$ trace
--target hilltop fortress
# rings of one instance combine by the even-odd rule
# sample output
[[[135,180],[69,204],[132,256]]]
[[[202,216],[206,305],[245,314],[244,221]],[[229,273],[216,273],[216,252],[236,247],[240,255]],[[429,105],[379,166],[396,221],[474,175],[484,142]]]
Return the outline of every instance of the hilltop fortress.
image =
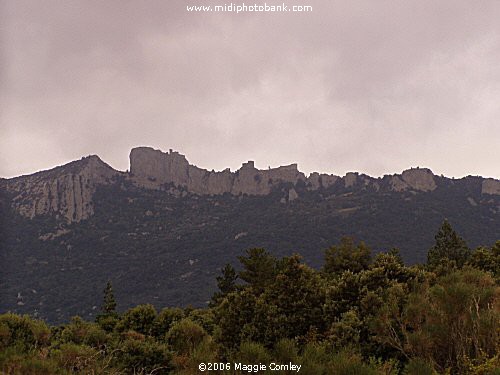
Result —
[[[208,194],[214,195],[226,193],[237,195],[241,194],[256,195],[267,195],[273,186],[281,182],[289,182],[295,184],[300,180],[304,181],[308,180],[303,173],[298,171],[296,164],[265,170],[256,169],[252,160],[243,164],[239,170],[232,172],[228,169],[221,172],[209,171],[189,164],[185,156],[174,151],[166,153],[146,147],[133,148],[130,154],[130,172],[137,183],[152,186],[159,184],[172,183],[176,186],[184,187],[190,192],[201,195]],[[339,177],[324,175],[326,181],[334,181]]]
[[[161,189],[169,184],[188,193],[202,195],[217,195],[228,193],[235,195],[268,195],[273,188],[285,183],[289,186],[281,199],[282,203],[291,202],[299,197],[296,189],[299,184],[309,190],[327,189],[333,186],[343,189],[369,189],[374,191],[399,192],[409,191],[420,192],[431,192],[437,188],[440,181],[446,184],[453,183],[451,179],[435,176],[428,168],[411,168],[398,174],[375,178],[354,172],[347,173],[344,177],[314,172],[307,177],[299,171],[296,164],[261,170],[255,168],[253,161],[245,162],[238,171],[232,172],[228,169],[220,172],[206,170],[190,164],[185,156],[175,151],[164,152],[148,147],[137,147],[130,151],[130,172],[117,171],[94,155],[52,169],[10,179],[0,179],[0,189],[11,196],[11,206],[20,214],[31,218],[39,215],[52,214],[64,218],[69,222],[77,222],[88,218],[93,215],[94,209],[92,196],[98,185],[113,184],[117,177],[122,177],[139,187],[149,189]],[[500,195],[500,180],[469,176],[464,178],[476,181],[482,194]]]

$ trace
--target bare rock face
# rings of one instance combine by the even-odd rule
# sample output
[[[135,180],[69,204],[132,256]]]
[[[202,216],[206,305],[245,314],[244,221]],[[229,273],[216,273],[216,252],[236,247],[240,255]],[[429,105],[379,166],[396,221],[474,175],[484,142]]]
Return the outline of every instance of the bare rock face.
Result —
[[[297,199],[298,197],[298,195],[295,189],[294,190],[293,188],[289,190],[288,197],[288,201],[291,202]]]
[[[69,222],[86,219],[93,214],[92,196],[97,184],[107,183],[117,172],[103,162],[96,156],[90,156],[78,161],[47,171],[43,171],[27,176],[23,176],[9,180],[6,185],[7,190],[16,193],[12,205],[21,215],[32,218],[36,216],[51,213],[62,216]]]
[[[408,185],[398,176],[397,175],[391,177],[390,182],[391,190],[399,192],[404,191],[408,189]]]
[[[221,172],[210,172],[192,165],[189,165],[188,170],[188,183],[184,186],[190,191],[201,195],[208,194],[218,195],[230,191],[233,184],[234,178],[233,174],[227,169]]]
[[[350,172],[346,174],[346,176],[342,179],[344,180],[344,184],[346,188],[351,187],[355,185],[358,179],[358,173]]]
[[[188,175],[189,164],[185,157],[177,152],[164,153],[159,150],[155,150],[148,147],[139,147],[131,150],[130,157],[130,171],[133,176],[139,179],[147,179],[158,184],[171,183],[180,186],[187,186],[189,179]]]
[[[483,180],[482,187],[482,194],[500,195],[500,181],[498,180],[492,179],[491,178]]]
[[[130,157],[132,179],[139,185],[146,187],[157,187],[162,184],[169,183],[185,188],[190,192],[201,195],[205,194],[214,195],[226,193],[237,195],[241,194],[256,195],[267,195],[273,186],[281,182],[290,182],[295,184],[299,180],[306,180],[305,175],[298,171],[296,164],[289,165],[267,170],[259,170],[254,167],[254,162],[250,161],[243,164],[239,170],[233,173],[227,169],[221,172],[208,171],[189,164],[184,155],[171,150],[166,153],[146,147],[132,149]]]
[[[298,182],[302,182],[310,190],[316,190],[336,185],[340,187],[402,192],[407,190],[427,192],[437,189],[435,175],[427,168],[414,168],[403,171],[401,175],[394,175],[376,179],[365,175],[351,172],[342,177],[314,172],[308,178],[293,164],[262,170],[256,169],[253,161],[245,162],[238,171],[232,172],[228,169],[219,172],[202,169],[190,164],[184,155],[174,151],[164,152],[148,147],[140,147],[130,150],[130,173],[116,171],[96,156],[90,156],[53,169],[10,179],[0,179],[0,188],[7,191],[13,198],[11,202],[12,207],[23,216],[32,218],[39,215],[52,214],[63,218],[68,222],[78,222],[92,216],[94,212],[93,195],[98,185],[112,183],[114,176],[123,176],[142,188],[159,189],[162,185],[171,184],[175,186],[173,194],[184,195],[191,193],[202,195],[217,195],[227,193],[235,195],[268,195],[274,187],[282,183],[292,184],[281,202],[286,204],[299,198]],[[482,194],[500,195],[500,181],[493,179],[482,179]]]
[[[240,194],[257,195],[265,195],[270,193],[272,187],[282,182],[290,182],[294,184],[300,180],[305,181],[306,179],[304,174],[298,171],[297,164],[293,164],[286,166],[281,166],[277,168],[273,168],[266,170],[259,170],[254,167],[254,161],[249,161],[243,165],[235,174],[235,178],[231,193],[236,195]]]
[[[312,190],[316,190],[323,187],[323,188],[327,188],[335,184],[340,178],[341,177],[333,175],[327,174],[321,174],[317,172],[312,172],[314,173],[311,173],[307,180],[310,186],[311,191]]]
[[[432,171],[426,168],[413,168],[408,170],[403,171],[401,178],[411,189],[419,191],[433,191],[437,186],[435,182],[434,177]]]

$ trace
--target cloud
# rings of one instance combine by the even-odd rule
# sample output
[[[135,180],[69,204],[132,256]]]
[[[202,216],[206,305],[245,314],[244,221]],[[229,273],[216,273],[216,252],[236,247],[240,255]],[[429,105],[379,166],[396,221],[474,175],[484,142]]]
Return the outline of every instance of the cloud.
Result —
[[[66,2],[2,1],[0,14],[3,68],[0,72],[1,132],[0,176],[8,177],[47,168],[90,154],[97,154],[116,168],[128,169],[127,153],[132,146],[149,145],[166,150],[172,148],[186,154],[191,163],[210,169],[238,168],[242,162],[251,159],[261,168],[296,162],[305,173],[316,170],[339,174],[355,170],[374,175],[398,172],[413,165],[428,166],[438,173],[454,176],[473,174],[500,177],[498,168],[500,131],[498,99],[500,92],[500,2],[487,0],[477,4],[459,0],[418,2],[301,0],[302,5],[313,5],[313,13],[269,14],[191,13],[184,10],[189,1],[72,1]],[[192,4],[218,5],[220,0],[192,0]]]

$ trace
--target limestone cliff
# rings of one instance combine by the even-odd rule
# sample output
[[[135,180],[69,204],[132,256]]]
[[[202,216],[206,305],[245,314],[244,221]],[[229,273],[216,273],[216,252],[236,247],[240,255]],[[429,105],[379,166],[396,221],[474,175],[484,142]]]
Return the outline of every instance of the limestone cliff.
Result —
[[[391,190],[399,192],[408,190],[421,191],[426,192],[435,190],[437,187],[435,177],[431,170],[426,168],[413,168],[403,171],[401,175],[395,175],[391,176],[389,181]]]
[[[310,186],[310,190],[316,190],[322,187],[326,188],[335,184],[340,178],[339,176],[325,174],[321,174],[317,172],[314,172],[309,175],[308,181]]]
[[[98,185],[112,183],[114,176],[120,176],[139,187],[149,189],[159,189],[167,185],[183,189],[187,192],[200,195],[218,195],[228,193],[234,195],[267,195],[276,187],[283,183],[292,185],[283,190],[282,203],[289,203],[299,198],[302,190],[334,189],[329,193],[337,191],[345,192],[363,190],[387,192],[432,192],[440,186],[451,186],[457,181],[436,176],[427,168],[412,168],[395,175],[376,178],[354,172],[347,173],[344,177],[314,172],[308,177],[299,171],[296,164],[261,170],[255,168],[253,161],[245,162],[238,171],[232,172],[228,169],[219,172],[206,170],[190,164],[185,156],[175,151],[164,152],[148,147],[139,147],[131,150],[130,157],[130,173],[117,171],[95,156],[90,156],[53,169],[11,179],[0,179],[0,188],[8,193],[11,199],[9,204],[21,215],[32,218],[38,215],[51,214],[64,218],[68,222],[76,222],[89,218],[94,212],[93,195]],[[481,194],[500,195],[500,181],[493,179],[483,179],[479,177],[475,180],[481,186]],[[175,195],[180,193],[178,189],[173,189]]]
[[[77,222],[91,216],[93,212],[92,196],[97,185],[109,182],[110,178],[119,173],[106,164],[96,156],[89,156],[80,160],[46,171],[39,172],[32,175],[14,178],[6,181],[5,187],[7,191],[13,194],[12,205],[19,214],[32,218],[36,216],[51,213],[65,218],[67,222]]]
[[[130,164],[131,178],[139,185],[146,187],[153,187],[168,183],[185,188],[190,192],[197,194],[207,194],[214,195],[226,193],[234,194],[263,195],[269,194],[273,186],[283,182],[295,184],[300,180],[306,181],[305,175],[298,171],[296,164],[263,170],[256,169],[253,161],[245,162],[240,169],[233,173],[227,169],[221,172],[208,171],[189,164],[185,156],[174,151],[166,153],[146,147],[139,147],[132,150],[130,154]]]
[[[500,195],[500,181],[491,178],[483,180],[482,187],[482,194]]]
[[[218,172],[205,170],[189,164],[185,156],[175,151],[164,152],[148,147],[133,148],[130,154],[130,163],[131,177],[138,186],[149,188],[157,188],[163,184],[170,183],[176,186],[184,187],[187,191],[197,194],[205,194],[214,195],[226,193],[234,194],[263,195],[269,194],[272,188],[280,183],[290,183],[294,185],[301,181],[305,183],[309,190],[316,190],[320,188],[327,188],[339,182],[346,188],[352,188],[356,186],[371,187],[378,192],[380,188],[380,180],[351,171],[342,177],[314,172],[308,177],[298,170],[296,164],[263,170],[256,169],[253,160],[243,164],[239,170],[232,172],[228,169]],[[437,186],[434,175],[431,170],[424,168],[413,168],[403,171],[401,175],[390,176],[389,190],[399,192],[409,190],[426,192],[435,190]],[[491,191],[490,185],[485,189]]]
[[[435,182],[434,176],[431,170],[424,168],[414,168],[407,170],[403,171],[402,176],[402,180],[411,188],[415,190],[422,191],[430,191],[435,190],[437,186]]]

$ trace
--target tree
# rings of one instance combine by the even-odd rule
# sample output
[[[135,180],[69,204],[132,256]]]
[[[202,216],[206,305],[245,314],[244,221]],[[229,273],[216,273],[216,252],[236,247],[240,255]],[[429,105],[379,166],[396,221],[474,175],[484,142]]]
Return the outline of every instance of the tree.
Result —
[[[166,344],[154,341],[149,337],[145,338],[138,335],[138,338],[129,337],[120,343],[119,348],[116,352],[116,367],[122,368],[121,372],[111,372],[109,373],[141,374],[145,374],[166,375],[171,373],[172,365],[172,353]]]
[[[235,291],[237,287],[235,282],[238,278],[238,275],[235,270],[231,264],[227,264],[222,270],[222,275],[216,277],[219,292],[214,293],[211,304],[212,307],[216,305],[229,293]]]
[[[485,247],[480,247],[475,250],[472,254],[468,262],[468,264],[476,268],[480,269],[484,271],[491,272],[498,280],[500,276],[500,241],[497,241],[491,248]]]
[[[157,316],[153,324],[152,335],[159,339],[163,339],[165,335],[169,330],[173,324],[180,320],[184,318],[184,312],[181,308],[175,307],[177,308],[164,308]]]
[[[144,335],[150,335],[154,333],[155,323],[157,317],[157,313],[154,307],[150,304],[144,304],[142,305],[138,305],[126,311],[123,315],[121,319],[116,326],[116,330],[120,332],[134,331]]]
[[[108,281],[103,293],[104,293],[103,302],[101,308],[101,313],[96,316],[96,323],[107,332],[111,332],[117,324],[118,320],[118,315],[116,309],[117,304],[114,295],[112,285],[110,281]]]
[[[277,334],[274,338],[271,331],[266,338],[269,342],[276,342],[281,338],[304,338],[311,330],[322,331],[324,325],[322,308],[325,302],[325,286],[318,273],[311,268],[301,262],[301,257],[296,254],[289,257],[284,257],[280,262],[279,271],[274,282],[268,286],[262,296],[265,314],[260,315],[263,319],[259,322],[262,326],[262,331],[266,326],[266,320],[274,317],[279,327],[272,328]]]
[[[465,268],[461,270],[456,270],[438,279],[435,285],[422,284],[420,289],[408,295],[402,290],[398,291],[393,288],[383,307],[374,321],[372,326],[376,335],[376,340],[399,351],[408,359],[422,359],[444,372],[450,369],[452,373],[466,373],[472,359],[479,365],[498,358],[498,343],[500,339],[499,320],[500,322],[499,290],[490,274],[475,269]]]
[[[192,353],[199,344],[207,337],[207,333],[200,325],[188,318],[185,318],[175,323],[174,323],[167,333],[165,337],[170,346],[179,354],[188,355]]]
[[[326,274],[333,275],[339,275],[345,271],[350,271],[354,273],[358,273],[365,269],[367,269],[371,260],[371,251],[367,245],[363,242],[360,242],[358,246],[355,246],[353,239],[348,237],[343,237],[339,245],[333,246],[326,250],[325,255],[325,263],[323,270]]]
[[[238,257],[244,268],[243,270],[239,272],[239,276],[241,279],[249,284],[258,292],[263,291],[264,287],[270,283],[274,279],[276,272],[276,259],[264,249],[260,248],[247,249],[247,257],[242,256]]]
[[[431,270],[435,270],[440,267],[449,268],[462,268],[470,256],[471,252],[464,239],[459,236],[453,229],[448,221],[446,219],[442,224],[438,232],[435,237],[435,245],[428,251],[427,262],[428,266]]]
[[[238,326],[232,330],[239,333],[242,342],[249,341],[260,343],[270,347],[282,338],[296,338],[301,341],[305,341],[308,334],[315,332],[323,331],[323,313],[322,308],[325,301],[325,289],[322,280],[317,272],[302,263],[298,255],[282,258],[277,267],[278,271],[274,281],[267,284],[260,295],[255,295],[251,287],[241,292],[231,293],[221,305],[224,309],[225,321],[220,320],[219,327],[224,321],[224,326],[232,327],[227,323],[231,322],[233,327]],[[231,303],[238,302],[240,308],[232,309],[225,306],[226,302]],[[237,293],[239,298],[234,298]],[[225,331],[231,334],[230,330]]]
[[[33,319],[27,315],[22,316],[10,313],[7,313],[0,316],[0,349],[4,350],[5,348],[10,346],[15,347],[20,351],[29,351],[39,347],[48,346],[50,341],[50,330],[44,321]]]
[[[103,315],[108,316],[116,315],[116,308],[117,304],[114,295],[112,285],[110,281],[108,281],[105,289],[104,290],[104,295],[103,304],[101,310],[103,314]]]
[[[215,309],[215,319],[217,326],[214,335],[217,342],[220,346],[223,357],[237,348],[243,340],[247,338],[250,325],[254,318],[257,299],[251,288],[242,288],[242,289],[228,294]]]

